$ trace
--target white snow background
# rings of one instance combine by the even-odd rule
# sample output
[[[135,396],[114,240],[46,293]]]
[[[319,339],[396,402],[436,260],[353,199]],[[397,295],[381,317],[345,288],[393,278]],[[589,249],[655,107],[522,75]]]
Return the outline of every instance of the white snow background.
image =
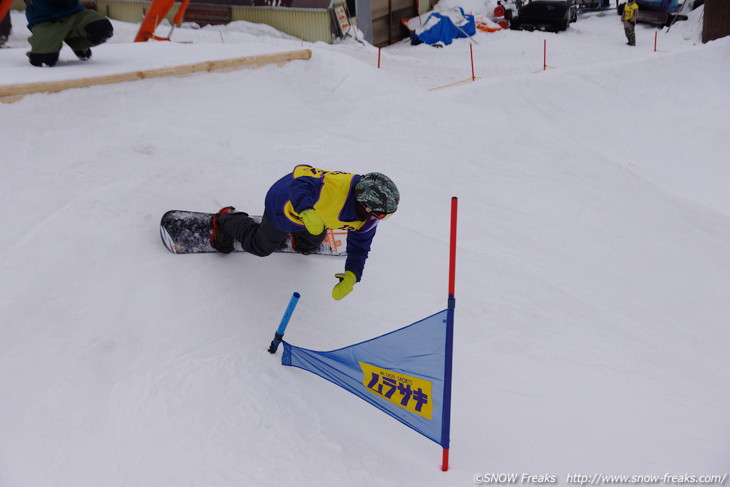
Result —
[[[701,44],[701,8],[669,30],[638,25],[636,48],[628,47],[616,12],[586,14],[560,34],[507,31],[476,35],[473,47],[476,81],[440,90],[428,90],[471,77],[468,39],[440,49],[401,43],[383,49],[378,70],[376,48],[349,40],[333,45],[303,42],[264,26],[242,22],[216,27],[176,29],[171,42],[131,43],[138,26],[114,21],[115,36],[83,63],[65,46],[56,68],[35,68],[26,63],[27,31],[22,13],[14,12],[10,49],[0,50],[0,84],[77,78],[304,48],[312,49],[312,59],[283,65],[133,82],[28,96],[0,107],[0,321],[0,487],[233,486],[469,486],[478,473],[553,475],[564,485],[569,474],[662,475],[725,475],[730,467],[730,38]],[[360,173],[383,171],[399,184],[402,200],[398,213],[380,225],[361,283],[340,303],[329,296],[344,260],[319,256],[173,255],[163,248],[157,228],[166,209],[214,211],[227,204],[257,214],[270,184],[299,164]],[[285,336],[290,343],[317,350],[337,349],[400,328],[446,307],[450,196],[459,196],[451,471],[440,472],[440,447],[333,384],[299,369],[283,367],[266,350],[293,291],[303,295]],[[487,13],[490,5],[460,3],[468,12]],[[551,68],[542,72],[545,39]]]

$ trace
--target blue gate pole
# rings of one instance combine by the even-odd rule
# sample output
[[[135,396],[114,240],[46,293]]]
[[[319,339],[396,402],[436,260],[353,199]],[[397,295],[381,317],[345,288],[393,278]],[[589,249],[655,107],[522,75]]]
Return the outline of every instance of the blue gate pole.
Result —
[[[445,352],[444,400],[443,404],[442,417],[443,418],[441,443],[443,450],[441,471],[448,471],[449,465],[450,430],[451,408],[452,365],[453,359],[453,337],[455,302],[455,281],[456,259],[456,241],[457,219],[458,201],[457,197],[452,197],[451,202],[451,216],[449,262],[448,306],[447,311],[447,322]]]
[[[292,314],[298,302],[300,295],[298,292],[294,292],[291,298],[277,330],[268,350],[272,354],[276,353],[278,347],[282,340]]]

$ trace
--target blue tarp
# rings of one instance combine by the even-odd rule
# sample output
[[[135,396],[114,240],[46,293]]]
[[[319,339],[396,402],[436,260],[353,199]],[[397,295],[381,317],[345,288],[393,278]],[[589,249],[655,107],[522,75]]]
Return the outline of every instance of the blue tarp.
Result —
[[[429,15],[423,26],[415,30],[411,35],[411,41],[413,45],[424,43],[431,45],[438,44],[450,45],[454,38],[464,38],[472,36],[476,33],[475,19],[473,15],[466,15],[461,7],[457,7],[449,12],[434,12]]]

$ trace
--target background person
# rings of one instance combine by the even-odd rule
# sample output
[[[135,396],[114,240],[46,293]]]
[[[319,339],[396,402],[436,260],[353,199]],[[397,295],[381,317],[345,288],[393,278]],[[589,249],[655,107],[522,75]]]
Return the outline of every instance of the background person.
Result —
[[[25,0],[28,27],[32,34],[28,39],[32,49],[27,53],[30,63],[35,66],[54,66],[58,60],[60,51],[64,42],[70,47],[78,58],[85,61],[91,57],[92,53],[91,48],[103,43],[113,36],[113,28],[111,22],[105,17],[94,10],[90,10],[80,5],[79,0]]]

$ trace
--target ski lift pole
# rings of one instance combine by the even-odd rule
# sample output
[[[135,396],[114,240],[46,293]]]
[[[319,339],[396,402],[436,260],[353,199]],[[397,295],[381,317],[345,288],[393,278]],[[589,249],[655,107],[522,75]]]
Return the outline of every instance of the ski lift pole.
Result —
[[[294,292],[291,298],[277,330],[268,350],[270,354],[275,354],[282,340],[292,314],[298,302],[300,295],[298,292]]]

